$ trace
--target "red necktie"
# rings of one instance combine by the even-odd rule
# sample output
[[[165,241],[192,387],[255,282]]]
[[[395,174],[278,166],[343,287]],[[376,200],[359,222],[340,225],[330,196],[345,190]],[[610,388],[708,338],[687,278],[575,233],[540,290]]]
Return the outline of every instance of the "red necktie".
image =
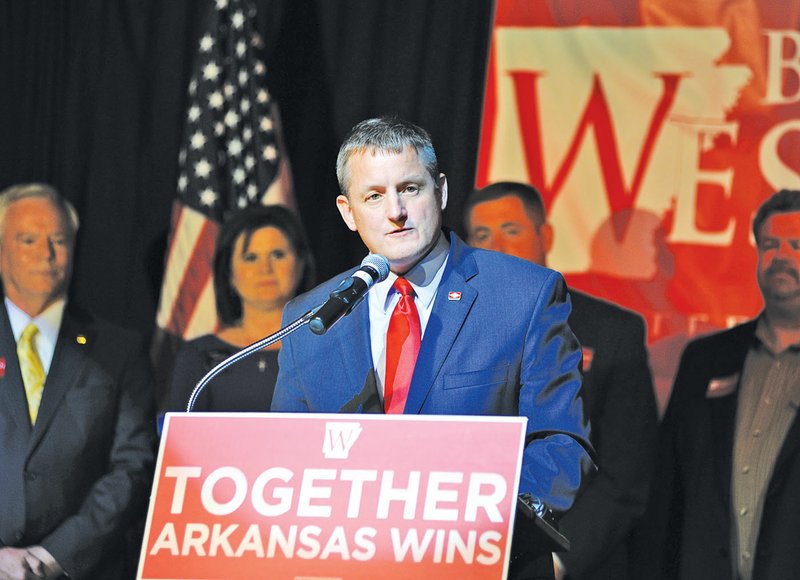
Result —
[[[384,394],[386,413],[403,413],[420,345],[421,336],[419,315],[414,300],[414,291],[410,283],[402,277],[398,277],[394,284],[394,288],[400,293],[401,297],[391,315],[387,335],[385,385]]]

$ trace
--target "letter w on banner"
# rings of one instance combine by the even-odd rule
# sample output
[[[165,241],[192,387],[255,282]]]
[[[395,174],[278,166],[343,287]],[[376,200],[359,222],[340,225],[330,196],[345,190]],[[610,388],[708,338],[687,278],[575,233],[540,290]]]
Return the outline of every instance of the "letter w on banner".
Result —
[[[233,211],[254,204],[278,203],[293,206],[288,163],[281,153],[277,109],[266,87],[266,67],[258,56],[264,42],[255,29],[255,8],[249,0],[218,0],[209,3],[207,25],[198,43],[198,50],[188,90],[188,103],[182,148],[179,157],[180,171],[157,319],[158,333],[152,350],[159,374],[167,376],[177,343],[217,330],[217,322],[212,276],[212,258],[219,225]]]

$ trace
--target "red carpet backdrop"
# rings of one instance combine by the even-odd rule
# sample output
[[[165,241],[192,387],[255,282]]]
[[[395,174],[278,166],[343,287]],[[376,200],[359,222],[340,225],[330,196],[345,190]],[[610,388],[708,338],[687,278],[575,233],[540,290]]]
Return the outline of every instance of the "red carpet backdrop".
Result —
[[[647,319],[652,362],[662,405],[665,401],[681,348],[690,337],[757,315],[762,305],[755,281],[755,254],[750,227],[752,214],[763,199],[779,188],[800,188],[800,3],[796,0],[762,0],[679,2],[670,0],[606,1],[554,0],[547,2],[497,1],[491,48],[476,185],[504,179],[533,183],[543,194],[556,235],[549,265],[563,272],[570,285],[639,311]]]

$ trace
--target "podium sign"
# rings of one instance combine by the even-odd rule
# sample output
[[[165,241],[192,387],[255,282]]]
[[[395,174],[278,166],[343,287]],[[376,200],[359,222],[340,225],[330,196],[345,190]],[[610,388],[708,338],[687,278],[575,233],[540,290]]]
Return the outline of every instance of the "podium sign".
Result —
[[[248,413],[170,413],[166,417],[138,573],[139,579],[361,579],[453,578],[501,579],[506,577],[517,496],[526,419],[518,417],[493,417]]]

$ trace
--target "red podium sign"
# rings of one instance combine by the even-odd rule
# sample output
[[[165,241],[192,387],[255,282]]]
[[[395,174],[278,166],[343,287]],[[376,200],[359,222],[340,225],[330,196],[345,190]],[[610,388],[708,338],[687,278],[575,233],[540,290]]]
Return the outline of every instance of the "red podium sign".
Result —
[[[353,579],[462,578],[503,579],[507,572],[526,421],[518,417],[479,417],[292,414],[243,414],[196,413],[167,414],[138,573],[140,579],[264,579]]]

